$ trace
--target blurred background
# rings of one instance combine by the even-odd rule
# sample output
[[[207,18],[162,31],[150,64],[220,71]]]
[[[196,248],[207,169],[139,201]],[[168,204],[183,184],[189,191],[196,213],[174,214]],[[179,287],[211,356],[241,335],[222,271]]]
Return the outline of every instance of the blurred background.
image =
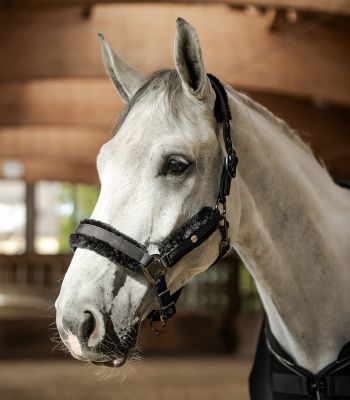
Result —
[[[107,140],[111,123],[123,106],[105,75],[100,59],[97,32],[103,32],[114,49],[144,73],[173,66],[172,53],[176,17],[182,16],[195,26],[199,34],[207,70],[264,105],[299,131],[337,179],[350,178],[350,0],[217,0],[187,1],[1,0],[0,31],[0,400],[21,399],[155,399],[159,398],[178,399],[247,399],[247,380],[262,315],[262,309],[253,281],[234,252],[218,265],[197,277],[184,291],[178,307],[178,315],[169,324],[167,334],[154,336],[146,323],[142,330],[144,360],[127,372],[103,371],[92,366],[86,368],[56,347],[53,304],[71,257],[67,239],[82,218],[90,216],[100,190],[94,162],[99,148]]]

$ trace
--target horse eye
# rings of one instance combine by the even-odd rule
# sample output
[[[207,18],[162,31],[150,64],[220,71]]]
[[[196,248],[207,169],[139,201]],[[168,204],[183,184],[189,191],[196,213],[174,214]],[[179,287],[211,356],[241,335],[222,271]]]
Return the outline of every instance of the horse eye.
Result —
[[[189,163],[181,159],[174,158],[170,158],[167,163],[166,168],[165,174],[169,174],[168,173],[172,174],[176,174],[178,175],[182,173],[188,168],[189,164]]]

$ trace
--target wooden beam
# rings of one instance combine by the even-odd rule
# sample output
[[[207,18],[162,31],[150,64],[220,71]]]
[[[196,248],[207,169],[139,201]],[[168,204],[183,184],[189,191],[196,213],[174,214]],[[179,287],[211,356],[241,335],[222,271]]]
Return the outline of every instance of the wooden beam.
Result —
[[[80,164],[78,163],[70,162],[61,163],[56,160],[52,160],[36,158],[27,158],[22,158],[25,168],[25,174],[24,179],[28,182],[36,182],[41,180],[58,181],[76,183],[99,184],[99,181],[95,165]],[[1,156],[0,161],[1,163]]]
[[[0,79],[4,81],[35,78],[94,77],[104,77],[97,40],[97,32],[102,31],[115,49],[144,72],[148,73],[161,68],[173,66],[172,53],[175,19],[180,15],[190,21],[198,30],[208,71],[217,74],[221,79],[247,89],[321,98],[340,104],[350,104],[350,76],[348,72],[350,63],[350,25],[347,18],[335,18],[330,21],[319,17],[294,24],[285,23],[285,28],[275,32],[268,31],[274,17],[273,11],[252,16],[247,13],[230,10],[225,5],[128,5],[99,5],[94,8],[90,17],[84,20],[80,7],[61,8],[33,11],[29,13],[7,12],[0,17],[0,51],[2,55],[0,66]]]
[[[96,168],[96,156],[101,145],[106,141],[107,135],[103,129],[99,129],[95,127],[73,126],[14,126],[0,128],[0,164],[9,159],[15,159],[23,162],[25,171],[24,179],[28,182],[35,182],[39,180],[52,180],[98,184],[98,179]]]
[[[107,132],[114,118],[118,116],[124,106],[109,80],[105,78],[69,78],[67,79],[40,79],[17,82],[10,82],[0,83],[0,126],[13,125],[69,125],[76,124],[90,126],[96,126],[99,130],[103,129]]]
[[[35,231],[36,224],[35,211],[35,186],[31,183],[27,183],[26,186],[26,222],[25,229],[26,249],[26,253],[33,254],[35,251],[34,241],[36,229]]]
[[[41,79],[18,82],[10,82],[0,83],[0,126],[23,125],[71,125],[75,124],[95,127],[99,130],[103,129],[107,132],[114,118],[118,116],[124,106],[109,80],[105,78],[74,78],[72,79]]]
[[[1,159],[18,158],[30,165],[29,179],[34,179],[44,173],[49,177],[62,176],[69,180],[88,182],[90,174],[94,183],[97,179],[95,161],[99,148],[108,139],[108,132],[103,125],[104,120],[111,120],[115,111],[115,93],[108,94],[109,84],[101,80],[101,89],[95,80],[90,87],[101,95],[101,104],[98,97],[89,96],[89,80],[76,82],[69,80],[60,82],[62,93],[67,93],[66,97],[59,94],[57,99],[53,96],[48,96],[49,101],[46,105],[42,94],[47,87],[51,87],[53,83],[49,81],[46,88],[42,81],[38,94],[26,98],[30,102],[22,101],[13,111],[11,120],[7,118],[7,126],[0,127],[0,155]],[[350,109],[328,104],[317,104],[309,100],[280,95],[257,92],[248,92],[252,97],[283,119],[299,132],[305,141],[310,143],[317,157],[323,160],[335,178],[350,177]],[[81,96],[83,107],[79,103],[79,96],[69,99],[70,85],[78,86],[82,89]],[[89,123],[89,114],[95,114],[92,118],[93,123],[88,126],[79,124],[80,119],[84,119],[84,123]],[[65,121],[66,116],[70,115],[68,125],[58,125],[58,121]],[[0,100],[4,92],[0,85]],[[110,111],[111,115],[107,115],[106,110]],[[51,167],[43,167],[43,163]],[[52,108],[57,112],[52,114]]]
[[[95,161],[99,148],[108,138],[108,134],[103,129],[99,129],[95,127],[75,126],[22,126],[0,127],[0,157],[5,158],[27,158],[49,160],[55,162],[58,167],[70,162],[91,165],[95,165]]]
[[[99,184],[99,180],[95,164],[74,162],[73,160],[63,162],[59,160],[42,157],[26,156],[17,156],[15,160],[20,160],[23,164],[25,173],[22,179],[30,183],[34,183],[41,180],[92,184]],[[0,166],[9,159],[7,157],[0,156]],[[0,179],[7,179],[7,177],[2,175],[0,167]]]
[[[270,7],[275,7],[280,9],[287,8],[293,9],[301,11],[314,12],[320,13],[343,14],[350,14],[350,0],[282,0],[230,0],[225,3],[234,6],[241,6]],[[216,1],[220,3],[220,0]]]
[[[29,125],[27,126],[8,126],[0,128],[0,165],[8,159],[15,159],[23,162],[25,169],[24,179],[28,182],[35,182],[39,180],[52,180],[98,184],[98,179],[96,168],[96,157],[100,147],[107,140],[108,136],[107,132],[102,128],[95,126],[94,127],[61,125],[62,126],[38,125]]]
[[[162,3],[168,3],[193,4],[197,3],[202,4],[222,4],[234,7],[245,7],[249,6],[265,8],[272,7],[280,9],[290,8],[301,11],[321,13],[340,14],[350,14],[350,0],[168,0],[166,1],[158,0],[75,0],[18,0],[14,1],[7,1],[2,8],[9,7],[18,9],[21,8],[36,7],[36,8],[79,5],[89,7],[99,4],[136,3],[151,3],[155,4]]]
[[[108,137],[108,126],[116,115],[121,111],[123,104],[117,97],[108,80],[103,78],[89,79],[37,80],[18,83],[0,83],[0,109],[4,112],[0,113],[0,125],[4,125],[0,132],[0,154],[9,157],[30,155],[39,158],[54,158],[60,162],[77,161],[94,165],[98,148]],[[313,101],[289,96],[250,91],[250,95],[290,124],[290,126],[301,132],[307,132],[305,140],[310,142],[318,157],[322,158],[334,176],[341,177],[350,176],[350,162],[349,155],[350,109],[328,104],[318,106]],[[32,143],[37,143],[34,150]],[[77,153],[76,148],[83,149]]]
[[[24,125],[21,130],[26,131],[32,135],[36,125],[41,129],[46,129],[45,125],[49,125],[49,130],[58,130],[57,126],[65,124],[67,135],[81,133],[80,139],[96,132],[101,138],[101,142],[106,138],[115,118],[121,111],[124,105],[116,94],[109,81],[104,78],[92,78],[88,79],[78,78],[77,79],[37,80],[0,84],[0,126],[14,127]],[[326,104],[319,106],[313,101],[284,95],[253,91],[245,91],[280,117],[287,120],[292,127],[303,132],[309,132],[315,139],[316,151],[320,150],[317,146],[321,144],[320,148],[330,148],[333,140],[338,138],[341,143],[347,142],[350,129],[350,112],[349,108]],[[321,137],[329,138],[329,142],[322,144]],[[89,128],[87,134],[84,125]],[[77,125],[76,129],[73,125]]]

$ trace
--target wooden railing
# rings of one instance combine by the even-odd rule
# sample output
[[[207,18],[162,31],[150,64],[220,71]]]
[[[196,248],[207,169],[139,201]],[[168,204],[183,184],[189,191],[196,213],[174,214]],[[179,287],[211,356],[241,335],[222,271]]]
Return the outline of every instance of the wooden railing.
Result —
[[[9,256],[0,255],[0,315],[1,309],[20,308],[28,308],[39,309],[43,304],[52,305],[58,294],[63,277],[69,265],[72,255],[47,255],[25,254],[27,255]],[[223,260],[219,265],[200,275],[184,289],[178,308],[179,312],[202,313],[224,313],[235,314],[238,309],[239,297],[238,280],[238,269],[233,267],[233,263],[238,261],[231,256]]]
[[[2,255],[0,258],[0,288],[10,287],[23,288],[37,288],[46,290],[58,286],[69,265],[71,259],[71,255],[32,255],[6,256]]]
[[[48,309],[53,303],[58,293],[61,282],[70,262],[71,255],[31,255],[9,256],[0,255],[0,317],[7,316],[14,317],[18,316],[22,317],[31,314],[47,315]]]

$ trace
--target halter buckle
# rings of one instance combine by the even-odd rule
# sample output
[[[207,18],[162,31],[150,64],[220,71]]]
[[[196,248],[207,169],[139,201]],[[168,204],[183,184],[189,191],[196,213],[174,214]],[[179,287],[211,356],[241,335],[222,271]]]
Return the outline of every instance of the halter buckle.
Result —
[[[222,251],[230,246],[229,224],[229,223],[226,217],[226,213],[225,215],[224,213],[221,221],[219,225],[219,229],[222,237],[220,245],[220,252],[222,252]]]
[[[144,275],[152,285],[155,285],[157,280],[162,276],[165,275],[166,269],[167,268],[163,265],[159,255],[152,255],[153,259],[147,266],[141,265],[141,268]]]
[[[225,158],[225,168],[228,174],[231,179],[235,177],[236,175],[236,168],[238,163],[238,159],[236,154],[234,150],[232,148],[231,152],[228,153]]]
[[[215,209],[220,212],[220,216],[221,216],[218,227],[220,231],[221,235],[221,239],[219,251],[220,258],[222,258],[227,253],[230,248],[229,222],[228,222],[226,214],[227,210],[226,209],[226,203],[222,203],[219,198],[216,204]]]

